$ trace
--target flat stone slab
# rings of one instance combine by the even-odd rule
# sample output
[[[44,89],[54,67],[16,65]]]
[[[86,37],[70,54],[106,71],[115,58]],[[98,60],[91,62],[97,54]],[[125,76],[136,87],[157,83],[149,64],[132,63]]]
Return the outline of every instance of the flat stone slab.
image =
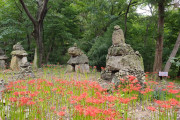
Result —
[[[74,57],[71,57],[67,63],[71,65],[74,64],[88,64],[89,61],[87,56],[84,54],[82,54],[82,55]]]
[[[107,57],[107,61],[106,66],[109,71],[117,71],[123,68],[124,70],[124,68],[138,70],[144,71],[144,67],[142,57],[136,56],[138,55],[128,55],[124,56],[109,56]]]

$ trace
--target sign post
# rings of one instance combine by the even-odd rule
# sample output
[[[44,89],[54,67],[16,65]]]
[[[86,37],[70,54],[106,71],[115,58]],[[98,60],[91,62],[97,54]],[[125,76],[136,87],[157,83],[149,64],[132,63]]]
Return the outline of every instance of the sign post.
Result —
[[[168,72],[161,72],[160,70],[159,75],[159,76],[162,81],[162,77],[168,77]]]

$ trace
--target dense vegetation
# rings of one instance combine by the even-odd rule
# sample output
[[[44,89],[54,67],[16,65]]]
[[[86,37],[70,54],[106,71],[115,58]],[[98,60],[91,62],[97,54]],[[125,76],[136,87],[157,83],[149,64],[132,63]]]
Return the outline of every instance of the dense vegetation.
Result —
[[[66,64],[69,57],[66,50],[75,43],[87,54],[90,60],[90,65],[100,67],[105,65],[106,56],[108,47],[111,46],[111,41],[113,26],[117,24],[120,25],[124,32],[126,40],[126,43],[130,44],[134,49],[139,51],[142,55],[144,60],[145,71],[153,71],[154,58],[156,47],[156,41],[158,37],[158,5],[162,2],[165,8],[164,21],[164,33],[163,45],[162,70],[169,57],[177,39],[180,26],[180,9],[173,6],[170,0],[121,0],[58,0],[54,1],[50,0],[47,5],[47,12],[43,22],[43,45],[44,49],[43,54],[43,64],[52,63]],[[29,54],[28,58],[32,63],[34,56],[34,51],[37,46],[36,40],[33,36],[33,25],[31,21],[24,10],[20,1],[24,1],[22,0],[0,0],[0,46],[10,58],[10,53],[14,44],[21,41],[25,49]],[[44,2],[41,0],[33,1],[24,0],[26,6],[33,17],[36,18],[38,13],[38,2]],[[146,5],[151,11],[151,15],[137,14],[136,9]],[[176,77],[179,69],[174,63],[171,69]],[[180,51],[177,52],[176,57],[180,56]]]

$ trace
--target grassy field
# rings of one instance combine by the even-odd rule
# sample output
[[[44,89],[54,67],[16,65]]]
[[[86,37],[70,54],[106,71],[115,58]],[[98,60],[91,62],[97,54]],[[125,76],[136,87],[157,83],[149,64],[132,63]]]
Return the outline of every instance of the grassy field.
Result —
[[[180,115],[179,111],[180,105],[180,93],[179,82],[172,82],[172,80],[164,81],[156,81],[149,72],[146,75],[146,83],[147,87],[142,90],[140,85],[137,83],[137,79],[132,76],[127,76],[127,79],[123,80],[121,78],[121,84],[117,90],[113,89],[111,93],[107,92],[107,90],[102,88],[97,81],[101,74],[94,69],[91,70],[91,73],[87,74],[75,73],[65,73],[65,66],[55,65],[49,65],[35,72],[37,79],[26,78],[26,80],[21,80],[13,81],[13,75],[15,74],[10,71],[2,72],[0,74],[0,78],[1,78],[10,83],[6,86],[6,90],[2,94],[2,99],[0,103],[0,115],[3,120],[7,119],[14,120],[61,120],[115,120],[174,120],[178,120]]]

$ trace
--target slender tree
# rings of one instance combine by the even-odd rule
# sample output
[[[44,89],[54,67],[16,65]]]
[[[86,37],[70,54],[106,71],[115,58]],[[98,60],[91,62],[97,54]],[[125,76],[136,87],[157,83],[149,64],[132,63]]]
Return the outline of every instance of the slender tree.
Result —
[[[130,0],[126,10],[125,17],[125,23],[124,21],[125,26],[124,35],[126,39],[127,29],[127,19],[129,11],[131,4],[132,0]]]
[[[36,41],[37,51],[38,54],[36,55],[38,56],[37,59],[38,59],[37,62],[37,63],[40,68],[43,61],[44,48],[43,43],[43,22],[45,17],[48,10],[47,5],[49,0],[37,0],[37,4],[38,8],[37,9],[37,13],[36,18],[32,16],[32,15],[25,4],[23,0],[19,0],[24,10],[31,21],[33,23],[34,29],[32,33],[33,36]]]
[[[180,45],[180,31],[179,34],[173,49],[167,62],[166,63],[165,68],[164,66],[164,71],[167,72],[169,72],[169,70],[171,66],[171,62],[170,62],[173,57],[175,57]]]

